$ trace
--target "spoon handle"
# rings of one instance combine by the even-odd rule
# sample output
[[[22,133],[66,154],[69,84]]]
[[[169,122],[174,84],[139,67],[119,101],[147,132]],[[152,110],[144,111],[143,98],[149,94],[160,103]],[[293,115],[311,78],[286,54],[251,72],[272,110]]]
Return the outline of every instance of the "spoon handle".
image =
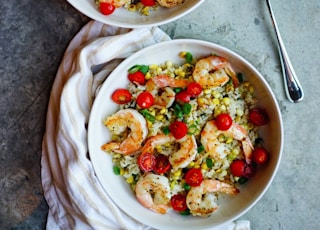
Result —
[[[296,75],[290,60],[287,53],[281,37],[278,29],[277,25],[271,6],[270,0],[266,0],[268,8],[273,25],[277,39],[279,52],[282,68],[282,70],[284,78],[285,88],[288,99],[292,102],[298,102],[302,100],[304,96],[304,94],[302,88]]]

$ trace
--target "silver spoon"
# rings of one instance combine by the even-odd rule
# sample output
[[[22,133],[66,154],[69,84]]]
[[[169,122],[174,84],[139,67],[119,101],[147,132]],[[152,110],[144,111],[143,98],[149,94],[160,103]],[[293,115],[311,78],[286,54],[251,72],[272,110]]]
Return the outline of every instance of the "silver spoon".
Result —
[[[288,99],[292,102],[298,102],[302,100],[304,96],[304,94],[302,88],[296,75],[285,48],[276,23],[271,6],[270,0],[266,0],[268,8],[271,18],[275,32],[277,38],[278,44],[279,53],[282,67],[282,70],[284,78],[285,88]]]

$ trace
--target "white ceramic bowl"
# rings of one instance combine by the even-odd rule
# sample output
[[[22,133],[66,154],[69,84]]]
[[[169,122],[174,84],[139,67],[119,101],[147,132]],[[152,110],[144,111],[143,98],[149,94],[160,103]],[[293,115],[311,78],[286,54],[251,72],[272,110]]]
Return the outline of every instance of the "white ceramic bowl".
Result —
[[[100,13],[95,4],[95,0],[67,0],[70,4],[82,13],[87,16],[97,21],[107,24],[125,28],[133,28],[146,27],[157,26],[171,22],[178,19],[195,9],[206,0],[189,0],[184,3],[169,9],[168,8],[160,7],[155,11],[151,12],[149,16],[143,16],[136,12],[130,12],[124,8],[120,8],[116,9],[114,13],[107,16]]]
[[[143,223],[158,229],[195,229],[193,228],[202,229],[218,227],[238,218],[250,209],[263,195],[272,181],[279,165],[283,146],[283,131],[281,115],[276,99],[271,89],[263,77],[253,66],[240,56],[233,52],[225,48],[208,42],[186,39],[181,39],[160,43],[146,48],[136,53],[122,62],[112,73],[103,85],[94,103],[90,118],[88,132],[88,140],[90,156],[97,176],[105,190],[117,205],[130,216]],[[246,80],[250,81],[254,86],[256,90],[256,95],[262,105],[268,112],[270,119],[269,124],[260,128],[260,135],[264,141],[265,146],[270,153],[270,159],[266,167],[259,170],[255,177],[240,187],[240,193],[234,197],[229,197],[219,200],[220,206],[218,210],[210,217],[206,218],[187,216],[182,216],[173,211],[165,215],[158,214],[147,209],[140,205],[133,193],[122,177],[113,175],[111,157],[103,152],[100,148],[110,137],[109,133],[102,123],[106,116],[114,113],[119,109],[117,105],[111,101],[111,95],[114,90],[118,88],[124,87],[128,84],[127,75],[127,69],[136,64],[143,64],[162,63],[168,60],[178,63],[183,62],[177,55],[182,51],[189,51],[196,57],[202,57],[214,53],[225,57],[230,61],[236,72],[242,72]]]

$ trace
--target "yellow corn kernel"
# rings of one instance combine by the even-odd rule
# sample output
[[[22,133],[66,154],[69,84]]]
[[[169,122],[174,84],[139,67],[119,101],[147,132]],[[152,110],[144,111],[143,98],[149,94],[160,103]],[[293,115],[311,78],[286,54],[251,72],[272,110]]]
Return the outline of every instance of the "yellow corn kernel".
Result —
[[[123,175],[125,171],[123,168],[120,168],[120,175]]]
[[[172,181],[170,184],[170,189],[173,190],[173,189],[177,183],[176,181]]]
[[[232,143],[233,139],[232,137],[227,137],[226,142],[226,144],[228,144]]]
[[[159,113],[162,114],[162,115],[167,113],[167,109],[166,108],[162,108]]]
[[[243,117],[244,111],[241,109],[236,109],[236,112],[237,116],[241,117],[242,115]]]
[[[159,66],[155,64],[151,64],[150,66],[149,64],[149,69],[154,70],[156,70],[158,67]]]
[[[151,75],[150,72],[147,72],[145,75],[145,79],[147,80],[151,79]]]
[[[206,162],[205,162],[201,164],[201,169],[206,170],[208,170],[208,166],[207,166]]]
[[[213,98],[212,101],[213,104],[216,105],[220,104],[220,100],[216,98]]]
[[[147,16],[149,15],[149,8],[150,7],[146,6],[141,10],[141,14]]]
[[[134,12],[138,9],[137,8],[135,4],[130,4],[128,8],[128,9],[130,12]]]
[[[187,52],[183,52],[185,51],[181,52],[180,51],[179,56],[181,58],[185,58]]]
[[[252,93],[254,92],[254,88],[251,84],[249,87],[249,92]]]
[[[174,64],[170,61],[167,61],[166,64],[167,67],[172,67],[173,65]]]
[[[162,68],[161,67],[157,67],[156,72],[160,73],[161,71],[162,73]]]
[[[189,167],[192,168],[195,164],[193,161],[189,163]]]
[[[228,106],[229,104],[230,106],[230,98],[226,97],[224,98],[223,99],[223,103]]]
[[[214,115],[215,117],[219,115],[220,113],[221,115],[221,110],[217,109],[214,110]]]
[[[173,175],[175,177],[179,178],[181,175],[181,170],[178,170],[174,172]]]
[[[236,123],[240,122],[241,118],[242,117],[236,116],[235,118],[235,122],[238,122]]]
[[[162,148],[161,145],[157,145],[156,147],[155,145],[156,150],[159,152],[161,152]]]
[[[148,128],[151,128],[153,124],[151,124],[153,123],[147,120],[147,124]]]
[[[208,103],[207,99],[199,97],[197,101],[200,106],[202,106],[208,104]]]
[[[200,164],[196,164],[195,163],[194,168],[200,168]]]
[[[221,105],[220,108],[221,111],[224,112],[227,110],[226,106],[225,105]]]
[[[208,95],[206,94],[211,94],[211,89],[206,89],[203,91],[204,93],[205,94]]]
[[[131,176],[127,178],[126,181],[127,183],[131,184],[135,181],[134,180],[133,176]]]
[[[221,94],[217,91],[213,91],[212,94],[214,98],[220,98],[221,96]]]
[[[249,82],[245,82],[244,81],[243,86],[248,87],[250,86],[250,83]]]
[[[218,141],[220,142],[224,142],[226,139],[226,137],[222,134],[221,133],[218,137]]]
[[[156,118],[155,116],[156,120],[160,121],[165,118],[164,117],[164,116],[160,114],[161,115],[157,115]]]
[[[151,115],[155,116],[156,114],[156,112],[153,108],[150,112]]]
[[[240,152],[239,149],[235,148],[231,150],[233,151],[231,153],[236,156],[239,155]]]

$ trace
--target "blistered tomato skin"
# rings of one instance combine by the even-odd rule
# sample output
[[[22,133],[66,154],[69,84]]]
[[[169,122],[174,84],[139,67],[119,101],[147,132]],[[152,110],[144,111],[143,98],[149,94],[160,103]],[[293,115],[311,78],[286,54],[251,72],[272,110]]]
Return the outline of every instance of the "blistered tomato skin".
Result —
[[[186,124],[184,122],[180,121],[176,121],[170,124],[169,129],[171,133],[176,139],[180,139],[184,137],[187,133],[188,132],[188,128]]]
[[[98,4],[100,4],[99,8],[100,6],[100,12],[105,15],[108,15],[112,14],[115,10],[115,6],[112,4],[107,2],[103,2],[103,1]]]
[[[269,155],[267,151],[262,147],[258,147],[256,148],[255,148],[252,154],[252,156],[253,162],[259,165],[267,164],[265,163],[268,161]]]
[[[254,108],[249,111],[249,121],[253,124],[257,126],[261,126],[265,125],[269,122],[269,118],[267,113],[264,109],[258,108]]]
[[[128,78],[132,83],[136,83],[142,85],[144,85],[145,81],[145,75],[140,71],[136,71],[138,72],[130,73],[128,74]]]
[[[241,160],[236,160],[232,162],[230,166],[230,169],[233,176],[240,177],[242,176],[245,168],[245,161]]]
[[[125,104],[131,101],[132,97],[131,92],[130,94],[129,90],[120,88],[120,89],[115,90],[111,97],[114,102],[118,104]]]
[[[154,103],[154,99],[153,95],[149,92],[147,91],[143,91],[145,92],[140,93],[138,96],[136,101],[139,107],[142,108],[147,108],[151,107]]]
[[[171,201],[171,205],[174,210],[179,212],[183,211],[187,209],[186,198],[186,196],[182,194],[176,194],[172,196]]]
[[[191,169],[186,173],[185,177],[186,183],[190,185],[191,186],[195,187],[200,185],[203,181],[203,176],[201,170],[202,169],[197,168],[193,168]]]
[[[232,125],[232,119],[230,115],[225,113],[221,114],[220,114],[216,117],[215,122],[218,129],[224,131],[228,130]]]
[[[150,153],[143,153],[139,155],[138,160],[138,164],[141,170],[145,172],[149,172],[153,170],[156,163],[156,159],[154,155]]]
[[[193,82],[191,83],[187,86],[187,90],[188,94],[192,97],[196,97],[203,91],[202,87],[199,83]]]

